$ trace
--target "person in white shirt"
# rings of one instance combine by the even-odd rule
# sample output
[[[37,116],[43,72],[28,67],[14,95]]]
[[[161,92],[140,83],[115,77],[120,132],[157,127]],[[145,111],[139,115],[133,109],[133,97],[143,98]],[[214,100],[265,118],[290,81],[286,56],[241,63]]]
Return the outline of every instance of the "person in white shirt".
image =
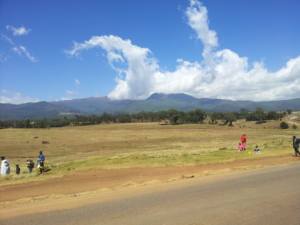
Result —
[[[2,163],[1,161],[1,175],[5,176],[6,175],[10,174],[10,165],[8,161],[6,160],[4,156],[2,156],[1,159]]]

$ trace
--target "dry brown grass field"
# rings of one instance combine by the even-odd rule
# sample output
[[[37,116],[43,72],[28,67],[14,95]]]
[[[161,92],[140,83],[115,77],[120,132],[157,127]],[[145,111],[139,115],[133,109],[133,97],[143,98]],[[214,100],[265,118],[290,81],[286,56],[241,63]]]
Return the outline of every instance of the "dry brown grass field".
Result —
[[[234,123],[234,127],[207,124],[207,120],[205,124],[161,125],[157,123],[102,124],[90,126],[68,127],[45,129],[0,129],[0,155],[5,155],[11,165],[11,175],[0,178],[1,184],[20,183],[66,175],[75,171],[138,167],[177,166],[222,163],[231,162],[237,159],[251,159],[259,157],[273,157],[291,155],[293,151],[291,144],[291,137],[299,130],[291,129],[278,129],[280,121],[268,121],[262,124],[240,120]],[[46,157],[46,165],[49,170],[46,176],[38,176],[36,171],[29,175],[26,165],[26,158],[36,161],[39,151],[43,151]],[[243,133],[247,134],[247,152],[237,152],[237,146]],[[255,145],[259,145],[262,155],[249,154],[248,150],[252,153]],[[14,175],[16,163],[21,166],[21,176]],[[42,144],[45,140],[50,144]]]

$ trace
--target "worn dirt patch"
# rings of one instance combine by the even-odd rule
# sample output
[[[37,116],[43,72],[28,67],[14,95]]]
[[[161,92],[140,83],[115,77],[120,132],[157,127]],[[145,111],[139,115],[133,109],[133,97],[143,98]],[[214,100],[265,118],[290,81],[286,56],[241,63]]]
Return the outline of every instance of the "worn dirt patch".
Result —
[[[63,195],[78,194],[76,193],[90,192],[101,189],[103,190],[107,189],[114,190],[120,189],[122,187],[145,185],[153,183],[162,182],[208,175],[238,170],[245,170],[253,168],[283,164],[300,161],[299,157],[286,156],[284,157],[260,158],[252,160],[236,160],[235,162],[219,164],[176,167],[135,168],[120,169],[101,170],[77,172],[72,175],[68,175],[60,178],[55,178],[42,181],[0,186],[1,195],[0,196],[0,203],[14,201],[25,198],[32,198],[40,196]]]

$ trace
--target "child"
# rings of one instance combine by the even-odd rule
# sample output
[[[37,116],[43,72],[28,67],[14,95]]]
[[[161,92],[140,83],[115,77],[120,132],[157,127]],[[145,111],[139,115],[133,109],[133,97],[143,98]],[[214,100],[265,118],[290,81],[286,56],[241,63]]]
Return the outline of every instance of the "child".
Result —
[[[40,161],[40,164],[38,169],[39,169],[40,174],[42,174],[44,171],[44,162],[42,161]]]
[[[259,150],[258,145],[256,145],[255,149],[254,147],[254,151],[256,154],[260,154],[260,148]]]
[[[242,144],[240,142],[238,146],[238,151],[242,151],[243,149]]]
[[[32,169],[30,165],[30,159],[27,159],[27,168],[29,169],[29,173],[33,172],[32,171]]]
[[[33,160],[30,160],[30,164],[31,172],[32,172],[33,167],[34,169],[34,164]]]
[[[21,170],[18,164],[16,166],[16,174],[19,175],[20,174],[20,170]]]
[[[37,163],[37,167],[39,170],[41,160],[40,159],[38,155]]]

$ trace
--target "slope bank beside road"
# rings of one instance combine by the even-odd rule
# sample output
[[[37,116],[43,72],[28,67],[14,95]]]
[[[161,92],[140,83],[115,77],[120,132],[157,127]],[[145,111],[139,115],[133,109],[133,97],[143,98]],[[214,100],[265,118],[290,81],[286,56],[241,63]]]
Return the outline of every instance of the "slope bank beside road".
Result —
[[[48,213],[38,212],[37,207],[30,205],[25,210],[35,214],[19,216],[18,210],[13,209],[6,213],[14,214],[14,218],[3,218],[1,222],[12,225],[17,224],[75,224],[79,225],[84,224],[128,224],[132,225],[139,224],[173,224],[244,224],[267,224],[278,225],[283,224],[298,225],[300,220],[299,207],[300,196],[299,191],[299,182],[298,178],[300,174],[299,162],[287,165],[269,167],[269,168],[230,173],[226,175],[218,175],[193,179],[183,180],[151,186],[140,187],[99,195],[93,195],[89,203],[83,206],[79,206],[78,202],[85,199],[80,197],[56,202],[56,209],[53,205],[35,204]],[[73,204],[71,208],[62,210],[65,203]]]
[[[201,182],[201,179],[210,175],[219,175],[217,176],[208,176],[213,179],[223,174],[228,174],[233,171],[242,171],[278,165],[300,162],[300,157],[285,156],[285,157],[260,158],[252,160],[239,160],[229,163],[179,167],[134,168],[125,169],[105,170],[77,172],[74,174],[59,178],[55,178],[43,181],[12,185],[0,186],[1,193],[0,197],[1,217],[7,217],[31,213],[49,211],[57,209],[57,205],[61,200],[65,204],[60,204],[59,208],[67,208],[78,207],[83,204],[88,204],[112,197],[121,193],[127,190],[135,192],[137,189],[141,190],[164,184],[176,185],[177,181],[196,180]],[[98,194],[101,198],[91,197]]]

